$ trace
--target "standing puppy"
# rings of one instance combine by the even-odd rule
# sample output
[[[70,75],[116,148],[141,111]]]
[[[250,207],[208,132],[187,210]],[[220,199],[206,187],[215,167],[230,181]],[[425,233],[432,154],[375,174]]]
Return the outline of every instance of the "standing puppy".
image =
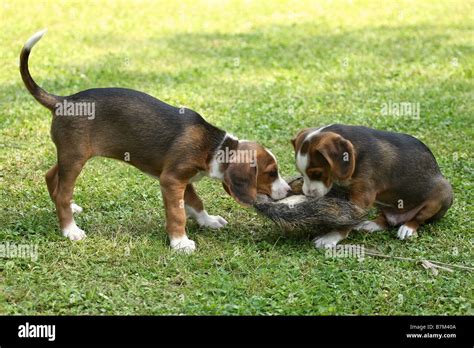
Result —
[[[376,130],[361,126],[332,125],[323,127],[301,130],[292,141],[295,151],[297,168],[304,177],[303,191],[305,195],[318,197],[327,194],[334,183],[348,188],[350,201],[363,208],[368,208],[374,204],[380,209],[380,215],[373,221],[365,221],[356,228],[373,232],[385,229],[390,225],[395,226],[400,225],[397,238],[404,239],[414,235],[421,224],[440,219],[452,204],[453,194],[451,186],[442,175],[435,159],[429,148],[420,141],[410,135]],[[334,231],[314,240],[316,247],[332,247],[347,236],[351,229]]]
[[[195,243],[187,238],[185,230],[186,214],[196,219],[201,226],[220,228],[228,224],[222,217],[208,215],[191,183],[205,176],[222,181],[227,192],[241,204],[250,205],[255,201],[257,194],[264,194],[276,199],[285,197],[290,188],[279,175],[276,160],[270,151],[255,142],[241,141],[208,123],[197,113],[191,110],[175,108],[144,93],[128,89],[112,88],[90,89],[66,97],[53,95],[43,90],[33,81],[28,69],[28,59],[31,49],[43,35],[44,31],[36,34],[27,41],[20,54],[20,72],[27,89],[42,105],[52,111],[53,117],[51,131],[52,139],[57,148],[58,161],[45,175],[50,196],[55,204],[61,229],[64,235],[72,240],[84,239],[85,233],[75,223],[72,213],[83,209],[71,202],[75,182],[87,160],[94,156],[101,156],[122,160],[159,179],[166,212],[166,227],[172,248],[189,252],[195,250]]]

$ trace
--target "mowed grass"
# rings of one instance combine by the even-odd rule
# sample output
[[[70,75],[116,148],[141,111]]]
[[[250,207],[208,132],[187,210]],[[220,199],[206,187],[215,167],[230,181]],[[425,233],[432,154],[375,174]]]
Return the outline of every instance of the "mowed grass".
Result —
[[[313,315],[356,314],[473,314],[473,273],[458,270],[435,275],[413,262],[365,257],[361,262],[355,258],[331,258],[313,247],[309,237],[288,236],[251,210],[241,207],[228,196],[219,183],[204,179],[196,185],[209,213],[223,216],[230,223],[221,231],[202,229],[193,221],[187,223],[187,233],[198,245],[197,253],[187,256],[174,253],[169,248],[164,226],[164,211],[158,181],[123,163],[97,158],[90,161],[77,181],[74,199],[85,211],[75,219],[88,236],[83,242],[71,242],[60,235],[54,207],[45,188],[44,174],[56,161],[56,151],[49,135],[51,116],[25,90],[18,72],[18,54],[27,37],[45,26],[50,30],[35,48],[30,59],[30,69],[35,80],[48,91],[65,96],[87,88],[120,86],[141,90],[171,104],[188,106],[203,115],[208,121],[241,138],[258,140],[277,154],[283,176],[296,174],[291,138],[299,129],[339,122],[410,133],[429,145],[455,192],[455,202],[444,220],[422,228],[418,238],[402,242],[395,237],[396,229],[378,233],[354,233],[342,244],[358,244],[391,255],[473,266],[473,83],[474,65],[472,1],[267,1],[103,2],[75,1],[3,1],[0,6],[1,38],[0,103],[0,243],[38,245],[38,259],[0,258],[0,314],[258,314]],[[420,117],[383,115],[382,105],[388,103],[420,103]]]

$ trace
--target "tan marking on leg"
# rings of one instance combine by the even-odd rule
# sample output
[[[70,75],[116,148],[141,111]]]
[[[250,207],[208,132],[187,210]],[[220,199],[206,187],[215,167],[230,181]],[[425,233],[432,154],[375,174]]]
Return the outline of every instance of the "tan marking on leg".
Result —
[[[427,220],[436,215],[440,210],[444,206],[440,199],[436,199],[428,200],[425,204],[415,216],[412,220],[404,223],[399,229],[397,235],[399,239],[406,239],[416,234],[419,227]]]
[[[184,194],[186,186],[186,183],[162,175],[160,179],[161,189],[163,196],[166,213],[166,229],[170,238],[178,238],[185,235],[185,223],[186,219],[184,205]]]
[[[381,212],[377,217],[377,218],[373,220],[373,222],[380,226],[383,229],[387,229],[389,225],[388,224],[386,219],[383,213]]]
[[[184,197],[185,203],[185,208],[186,214],[196,220],[200,226],[215,229],[219,229],[223,227],[227,224],[226,220],[219,216],[209,215],[205,209],[201,200],[198,196],[193,187],[192,184],[187,184]]]
[[[185,204],[191,207],[198,213],[204,210],[204,208],[203,204],[201,200],[197,194],[192,184],[188,184],[186,187],[184,197]]]
[[[351,202],[364,209],[371,207],[375,201],[376,197],[376,192],[372,190],[371,185],[362,180],[360,181],[355,181],[351,184],[350,189],[349,198]]]
[[[85,238],[85,233],[76,226],[71,208],[71,202],[73,194],[75,182],[83,167],[85,160],[72,162],[68,159],[58,162],[58,182],[57,189],[54,195],[54,200],[56,205],[56,209],[61,229],[64,235],[72,240],[79,240]]]
[[[49,194],[54,203],[58,184],[58,165],[57,163],[46,173],[45,177]]]
[[[187,238],[185,229],[186,219],[184,197],[187,183],[179,180],[170,175],[165,173],[160,177],[160,184],[164,202],[166,213],[166,230],[170,240],[170,244],[173,249],[185,252],[193,252],[195,249],[195,243]]]
[[[55,202],[56,204],[59,221],[62,228],[71,223],[72,219],[72,212],[70,208],[70,204],[73,194],[74,187],[75,181],[81,170],[83,165],[75,165],[70,167],[60,167],[59,171],[58,186]]]

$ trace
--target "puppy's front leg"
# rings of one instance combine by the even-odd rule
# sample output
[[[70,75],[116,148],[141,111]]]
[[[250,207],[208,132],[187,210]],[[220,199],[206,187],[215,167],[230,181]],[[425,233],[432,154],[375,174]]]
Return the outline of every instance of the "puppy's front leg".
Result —
[[[374,232],[381,231],[387,229],[388,225],[388,224],[385,217],[382,212],[380,213],[377,218],[371,221],[367,220],[366,220],[362,222],[353,229],[360,231],[361,230],[368,232]]]
[[[371,206],[375,200],[376,193],[370,189],[370,185],[366,185],[363,181],[352,185],[350,189],[349,200],[356,205],[364,209],[365,209]],[[313,240],[314,243],[317,248],[332,248],[336,246],[340,241],[346,238],[352,229],[353,228],[347,228],[336,231],[332,231],[322,236],[318,237]]]
[[[351,188],[350,197],[351,202],[363,209],[366,209],[372,206],[375,201],[376,197],[376,192],[370,189],[371,185],[358,184],[353,188]],[[363,230],[369,232],[374,232],[383,230],[387,228],[388,226],[387,222],[383,213],[380,213],[378,217],[374,221],[365,220],[355,227],[356,230]]]
[[[351,228],[346,228],[348,229],[344,229],[327,233],[314,239],[313,242],[316,248],[335,248],[339,241],[345,239],[351,230]]]
[[[184,205],[184,196],[187,183],[174,178],[175,177],[164,174],[160,178],[160,184],[164,202],[166,213],[166,228],[170,241],[171,248],[188,253],[192,253],[195,249],[195,242],[191,240],[187,237],[185,229],[186,217]]]
[[[197,221],[200,226],[216,229],[222,228],[227,224],[226,220],[219,216],[213,216],[209,215],[205,209],[201,200],[197,194],[192,184],[187,184],[184,197],[185,204],[185,208],[187,215],[193,218]]]

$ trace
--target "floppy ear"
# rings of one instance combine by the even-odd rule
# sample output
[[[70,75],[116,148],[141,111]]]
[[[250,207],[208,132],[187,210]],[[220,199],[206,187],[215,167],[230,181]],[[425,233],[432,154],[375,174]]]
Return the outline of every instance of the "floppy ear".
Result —
[[[257,194],[257,166],[251,166],[250,163],[230,163],[224,173],[224,180],[223,185],[225,190],[239,203],[245,205],[251,205],[255,202]]]
[[[352,143],[339,135],[333,134],[327,136],[328,138],[322,140],[316,148],[328,162],[333,172],[338,179],[343,180],[349,179],[353,175],[355,168],[355,152]]]

